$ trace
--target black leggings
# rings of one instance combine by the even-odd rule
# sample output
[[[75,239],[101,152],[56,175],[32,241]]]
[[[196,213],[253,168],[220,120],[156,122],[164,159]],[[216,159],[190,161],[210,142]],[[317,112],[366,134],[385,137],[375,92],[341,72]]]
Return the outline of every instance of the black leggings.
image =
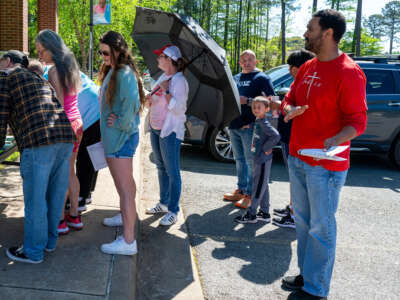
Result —
[[[79,196],[84,199],[88,198],[95,187],[97,178],[97,174],[98,172],[94,170],[92,163],[87,150],[87,146],[89,146],[98,142],[101,140],[100,127],[100,120],[98,120],[83,132],[83,136],[78,152],[76,164],[77,174],[78,179],[80,183],[80,192]]]

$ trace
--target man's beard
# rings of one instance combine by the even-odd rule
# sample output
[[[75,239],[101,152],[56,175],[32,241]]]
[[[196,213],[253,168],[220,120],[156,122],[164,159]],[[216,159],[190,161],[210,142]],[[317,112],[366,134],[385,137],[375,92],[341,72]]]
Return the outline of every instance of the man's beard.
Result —
[[[320,52],[322,41],[321,42],[322,36],[321,34],[319,37],[311,41],[308,39],[305,40],[305,49],[314,53],[314,54],[318,54]]]

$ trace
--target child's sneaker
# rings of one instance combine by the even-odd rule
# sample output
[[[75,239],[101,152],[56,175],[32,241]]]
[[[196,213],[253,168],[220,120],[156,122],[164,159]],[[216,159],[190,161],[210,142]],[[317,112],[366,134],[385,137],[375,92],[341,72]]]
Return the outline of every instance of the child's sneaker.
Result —
[[[281,218],[280,220],[276,218],[273,219],[273,224],[277,226],[287,228],[291,228],[296,229],[294,219],[292,218],[290,214],[289,215]]]
[[[251,215],[250,211],[247,211],[244,215],[236,217],[235,220],[237,222],[242,224],[249,223],[257,223],[257,219],[256,215]]]
[[[68,214],[65,216],[65,220],[68,226],[74,228],[76,230],[81,230],[83,228],[83,224],[81,220],[81,216],[80,215],[76,216],[72,216]]]
[[[262,221],[266,223],[270,223],[271,219],[271,218],[270,214],[265,212],[260,209],[256,215],[257,220],[258,220]]]
[[[288,215],[290,215],[290,207],[288,204],[285,208],[281,209],[273,209],[273,214],[278,216],[280,217],[284,217]]]

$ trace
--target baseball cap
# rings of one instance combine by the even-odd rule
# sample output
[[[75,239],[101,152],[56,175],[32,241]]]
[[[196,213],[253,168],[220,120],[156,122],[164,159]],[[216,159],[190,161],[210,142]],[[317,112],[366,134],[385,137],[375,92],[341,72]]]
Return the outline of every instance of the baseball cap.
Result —
[[[29,62],[28,58],[23,52],[16,50],[8,50],[3,56],[3,58],[10,58],[10,61],[15,64],[15,63],[19,63],[20,64],[24,67],[26,68],[29,64]]]
[[[158,56],[162,54],[162,53],[169,57],[173,60],[176,61],[180,58],[182,57],[182,56],[181,52],[178,47],[177,47],[173,45],[170,44],[166,45],[160,49],[157,49],[152,52]]]

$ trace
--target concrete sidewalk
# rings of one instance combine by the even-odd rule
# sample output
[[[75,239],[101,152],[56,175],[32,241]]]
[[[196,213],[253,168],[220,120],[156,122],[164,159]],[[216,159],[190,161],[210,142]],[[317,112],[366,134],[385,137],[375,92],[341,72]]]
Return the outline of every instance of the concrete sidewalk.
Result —
[[[93,202],[83,214],[84,229],[80,231],[71,231],[68,235],[59,237],[56,251],[52,253],[45,253],[44,263],[36,265],[13,262],[5,254],[6,248],[23,243],[23,225],[24,209],[22,183],[19,173],[19,167],[9,165],[0,171],[0,299],[94,299],[136,299],[136,275],[140,274],[138,299],[203,299],[200,284],[182,216],[179,223],[169,228],[158,228],[154,218],[143,214],[145,207],[157,201],[157,178],[155,166],[148,160],[151,150],[148,136],[141,135],[141,143],[134,160],[134,175],[138,190],[136,200],[140,225],[136,227],[140,231],[137,236],[139,253],[133,257],[103,254],[100,250],[101,243],[113,241],[122,228],[108,228],[102,225],[103,218],[115,215],[119,209],[119,199],[111,176],[107,168],[99,172],[96,189],[92,196]],[[142,190],[147,191],[142,201],[137,199],[142,199]],[[138,267],[137,261],[141,262]]]

